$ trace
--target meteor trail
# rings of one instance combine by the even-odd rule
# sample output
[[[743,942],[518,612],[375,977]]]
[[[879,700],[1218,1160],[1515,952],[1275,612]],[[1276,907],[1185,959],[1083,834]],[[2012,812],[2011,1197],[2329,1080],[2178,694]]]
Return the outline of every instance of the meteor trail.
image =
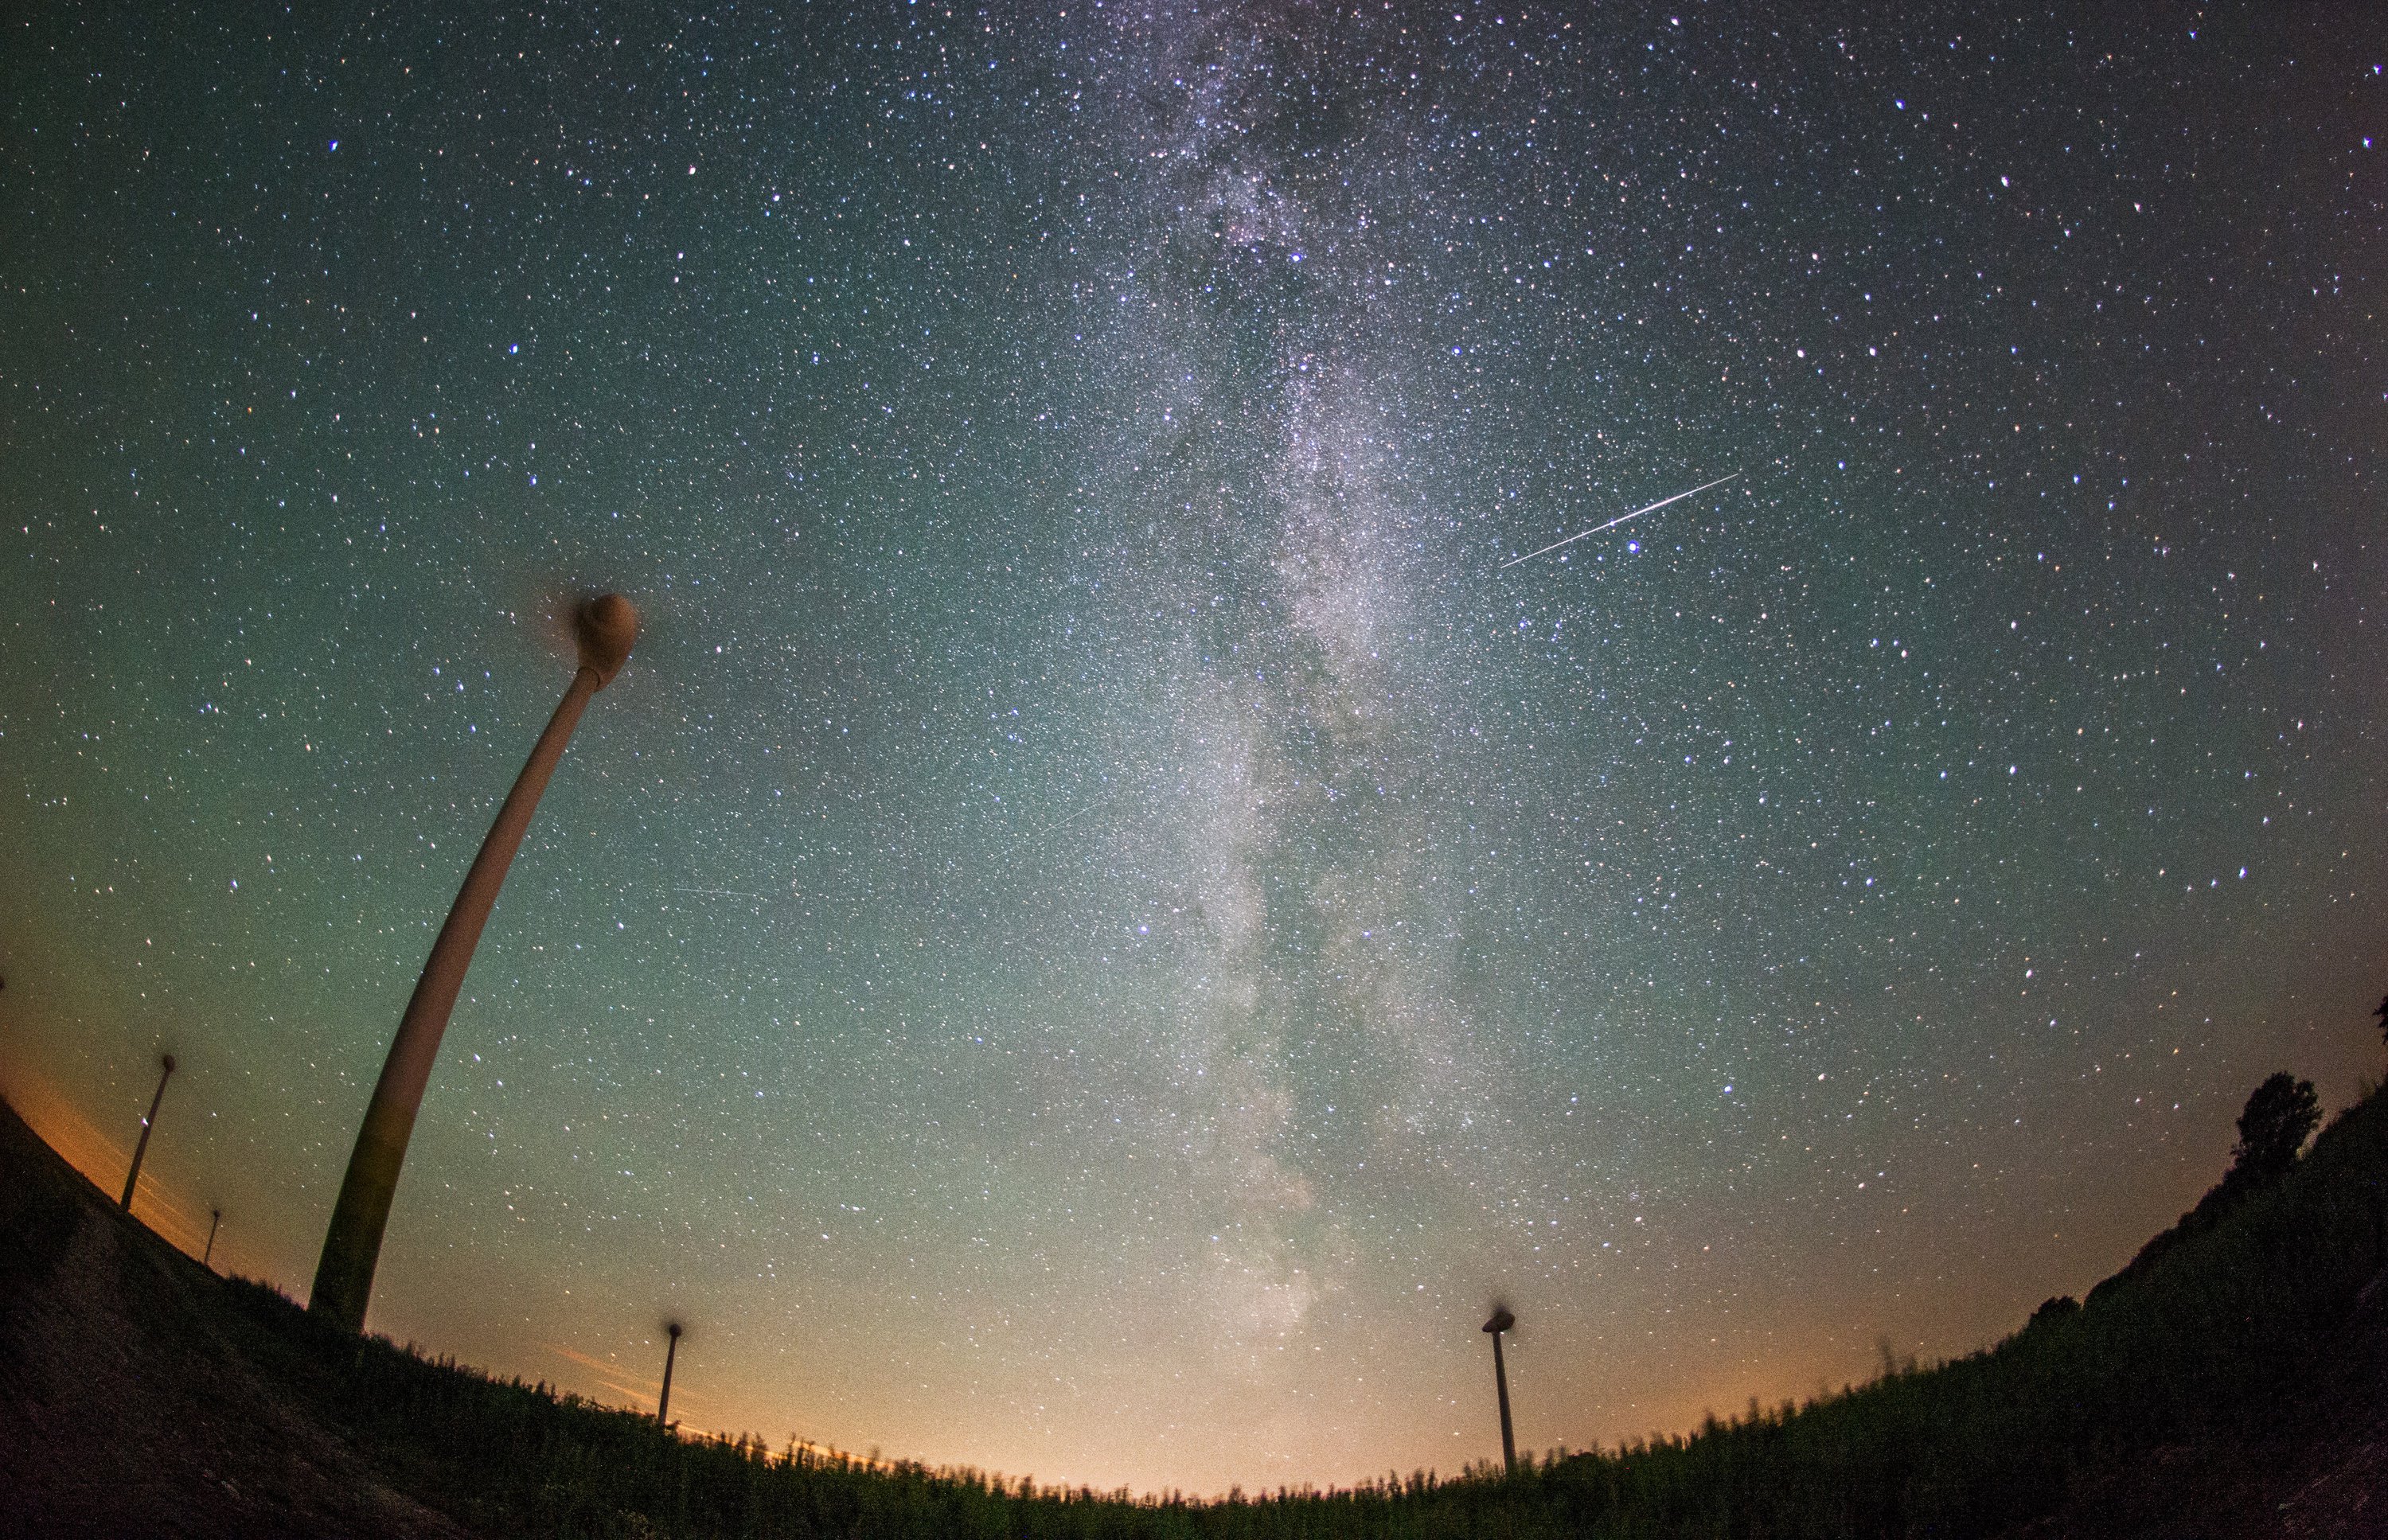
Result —
[[[1097,804],[1090,802],[1076,812],[1038,832],[1040,837],[1049,836],[1075,823],[1091,812]]]
[[[1720,479],[1672,496],[1632,511],[1536,550],[1503,562],[1498,570],[1504,570],[1594,534],[1599,533],[1701,492],[1738,478],[1738,472]]]

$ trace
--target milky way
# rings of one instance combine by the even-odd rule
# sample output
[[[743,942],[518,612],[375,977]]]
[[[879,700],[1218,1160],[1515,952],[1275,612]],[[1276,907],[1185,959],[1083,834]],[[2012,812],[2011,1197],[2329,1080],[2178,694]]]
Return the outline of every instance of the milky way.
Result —
[[[569,673],[568,602],[618,587],[649,626],[560,769],[467,979],[399,1191],[371,1325],[502,1372],[652,1406],[666,1318],[688,1321],[672,1404],[690,1423],[1078,1481],[1209,1491],[1457,1466],[1497,1450],[1480,1319],[1511,1301],[1519,1442],[1583,1447],[1979,1346],[2110,1271],[2217,1176],[2245,1091],[2285,1067],[2343,1103],[2379,1065],[2382,677],[2382,26],[2361,7],[2214,25],[2187,11],[2053,20],[1908,11],[1895,32],[1801,12],[1068,4],[328,20],[53,6],[6,50],[0,470],[8,496],[0,713],[0,1071],[11,1101],[105,1183],[120,1177],[161,1048],[182,1059],[145,1175],[145,1213],[183,1241],[223,1207],[220,1262],[302,1292],[372,1076],[462,869]]]

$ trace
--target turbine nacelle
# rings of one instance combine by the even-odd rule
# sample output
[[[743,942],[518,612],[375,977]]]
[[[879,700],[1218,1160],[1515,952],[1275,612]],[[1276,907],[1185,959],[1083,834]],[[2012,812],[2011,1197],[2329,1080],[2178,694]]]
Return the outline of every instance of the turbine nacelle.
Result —
[[[597,674],[600,688],[608,684],[628,660],[639,635],[639,614],[631,602],[619,593],[608,593],[589,600],[578,608],[573,624],[581,665]]]

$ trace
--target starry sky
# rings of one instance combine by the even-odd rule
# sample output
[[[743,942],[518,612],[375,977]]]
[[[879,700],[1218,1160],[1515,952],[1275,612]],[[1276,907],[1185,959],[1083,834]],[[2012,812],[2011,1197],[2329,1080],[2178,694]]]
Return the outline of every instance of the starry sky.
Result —
[[[2362,6],[2044,13],[1881,7],[916,1],[873,6],[330,10],[59,4],[14,17],[0,59],[0,1090],[113,1193],[163,1051],[176,1053],[142,1211],[194,1251],[220,1206],[218,1263],[303,1294],[360,1114],[414,975],[480,835],[571,672],[570,604],[618,588],[648,628],[564,759],[477,954],[427,1096],[383,1254],[372,1327],[502,1372],[651,1407],[667,1319],[687,1321],[673,1405],[692,1425],[1140,1490],[1342,1481],[1498,1455],[1481,1319],[1506,1299],[1519,1443],[1584,1448],[1978,1347],[2115,1269],[2219,1175],[2246,1090],[2288,1067],[2343,1106],[2382,1066],[2383,551],[2388,22]],[[1721,477],[1725,483],[1524,562],[1536,549]]]

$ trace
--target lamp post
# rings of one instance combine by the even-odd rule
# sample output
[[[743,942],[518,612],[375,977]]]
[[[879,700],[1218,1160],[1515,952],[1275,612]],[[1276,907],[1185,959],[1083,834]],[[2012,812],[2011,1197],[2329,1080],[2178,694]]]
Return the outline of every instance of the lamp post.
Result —
[[[619,594],[607,594],[582,606],[575,618],[579,663],[571,683],[496,816],[434,944],[399,1026],[360,1130],[331,1219],[311,1293],[309,1311],[351,1332],[362,1332],[386,1226],[412,1130],[430,1071],[475,948],[544,789],[590,699],[619,672],[636,641],[639,622],[634,607]]]
[[[129,1213],[132,1206],[138,1179],[167,1081],[177,1067],[173,1054],[161,1054],[161,1074],[148,1111],[142,1120],[140,1133],[121,1199],[121,1208]]]
[[[213,1248],[223,1213],[220,1207],[211,1208],[211,1225],[203,1253],[202,1263],[203,1268],[210,1266]]]
[[[1517,1460],[1501,1335],[1516,1326],[1516,1318],[1505,1306],[1498,1306],[1481,1330],[1492,1335],[1495,1368],[1496,1385],[1505,1471],[1512,1476],[1516,1473]]]
[[[667,1410],[678,1342],[683,1333],[683,1327],[677,1321],[667,1324],[668,1345],[658,1404],[657,1421],[659,1429],[668,1431]]]

